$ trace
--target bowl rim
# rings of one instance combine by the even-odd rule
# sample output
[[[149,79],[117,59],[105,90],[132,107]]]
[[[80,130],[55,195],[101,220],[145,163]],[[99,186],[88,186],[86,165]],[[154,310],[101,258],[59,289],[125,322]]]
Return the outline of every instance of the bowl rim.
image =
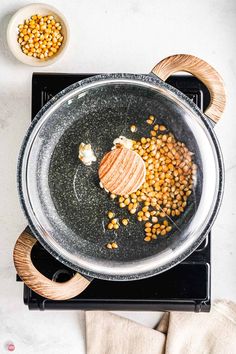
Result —
[[[41,67],[50,65],[54,63],[58,60],[64,55],[69,43],[70,31],[69,25],[67,20],[63,13],[53,6],[45,3],[32,3],[18,9],[11,17],[8,23],[6,32],[6,36],[8,47],[14,57],[19,61],[27,65],[37,67]],[[15,20],[16,22],[17,17],[25,11],[31,8],[33,9],[36,6],[47,9],[50,11],[54,12],[57,17],[62,21],[65,30],[65,34],[64,43],[62,47],[55,55],[48,59],[44,61],[35,61],[30,57],[26,56],[23,52],[17,50],[14,44],[12,39],[13,33],[12,31],[15,25]],[[16,37],[16,44],[18,45],[17,38]],[[37,58],[32,58],[35,59]]]

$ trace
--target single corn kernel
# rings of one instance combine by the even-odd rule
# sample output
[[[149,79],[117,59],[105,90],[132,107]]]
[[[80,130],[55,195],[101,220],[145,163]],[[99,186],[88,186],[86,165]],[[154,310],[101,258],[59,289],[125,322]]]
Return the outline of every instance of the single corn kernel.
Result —
[[[112,230],[114,225],[111,223],[110,222],[107,226],[108,229],[111,230]]]
[[[130,198],[126,198],[124,201],[124,203],[125,205],[129,205],[130,203]]]
[[[159,130],[161,131],[165,131],[166,129],[167,128],[163,125],[160,125]]]
[[[112,219],[111,222],[113,225],[117,224],[118,223],[118,219]]]
[[[150,132],[151,136],[155,137],[157,135],[156,131],[153,130]]]
[[[133,133],[137,131],[137,127],[135,125],[131,125],[130,128],[131,132],[133,132]]]
[[[134,204],[132,203],[131,203],[128,205],[128,209],[129,211],[134,208]]]
[[[115,215],[116,214],[111,211],[110,210],[107,214],[108,218],[110,219],[114,218]]]
[[[114,241],[111,245],[113,249],[117,249],[118,247],[117,243],[115,242]]]
[[[127,219],[122,219],[122,221],[121,221],[124,226],[127,226],[129,222],[129,220]]]
[[[142,137],[141,139],[141,143],[144,144],[146,143],[146,138]]]
[[[151,219],[153,223],[157,223],[158,222],[158,218],[156,216],[152,216],[152,218]]]
[[[152,232],[151,231],[151,229],[152,228],[149,227],[145,228],[145,232],[148,233]]]
[[[151,241],[151,237],[150,236],[146,236],[144,239],[144,241],[148,242]]]

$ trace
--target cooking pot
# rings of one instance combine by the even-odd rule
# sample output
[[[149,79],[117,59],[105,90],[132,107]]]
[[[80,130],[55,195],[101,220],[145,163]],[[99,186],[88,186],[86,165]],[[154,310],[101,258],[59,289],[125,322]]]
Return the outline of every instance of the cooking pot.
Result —
[[[225,92],[221,77],[211,66],[199,58],[189,55],[175,55],[162,60],[148,75],[134,74],[111,74],[94,76],[76,83],[66,88],[49,101],[35,117],[26,135],[20,153],[18,168],[18,185],[21,203],[32,233],[26,231],[21,234],[14,247],[14,261],[17,272],[26,285],[39,294],[47,298],[60,300],[74,297],[84,290],[94,278],[122,281],[135,280],[152,276],[167,270],[182,261],[194,251],[204,239],[215,219],[221,203],[224,181],[224,172],[221,151],[213,128],[221,116],[225,105]],[[145,119],[150,114],[155,116],[158,124],[164,124],[193,154],[194,161],[197,166],[197,174],[193,192],[184,213],[173,221],[173,230],[166,236],[149,243],[144,243],[142,226],[134,218],[127,227],[112,233],[104,228],[107,210],[113,210],[117,213],[123,213],[99,186],[98,173],[98,165],[105,153],[111,149],[113,140],[122,134],[129,138],[133,136],[129,128],[132,123],[138,126],[137,139],[147,134]],[[46,278],[32,264],[30,253],[37,239],[56,259],[78,272],[66,283],[57,283]],[[165,82],[169,76],[180,71],[189,72],[201,80],[207,87],[211,96],[210,104],[204,113],[185,95]],[[84,166],[78,159],[78,145],[82,142],[91,143],[98,161],[90,166]],[[119,248],[112,251],[103,246],[112,238],[119,240]]]

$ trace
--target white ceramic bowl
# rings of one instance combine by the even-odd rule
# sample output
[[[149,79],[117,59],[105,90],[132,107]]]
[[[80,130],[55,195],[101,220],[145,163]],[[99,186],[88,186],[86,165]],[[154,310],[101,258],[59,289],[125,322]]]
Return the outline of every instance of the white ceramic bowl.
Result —
[[[67,22],[63,14],[53,7],[49,5],[41,3],[33,3],[22,8],[17,11],[12,17],[8,25],[7,32],[7,39],[8,45],[13,55],[20,61],[26,64],[33,66],[46,66],[56,62],[60,57],[64,54],[68,44],[69,38],[69,27]],[[51,57],[49,57],[44,60],[28,56],[22,52],[20,45],[17,40],[18,36],[18,25],[24,23],[25,20],[30,18],[31,16],[36,14],[44,16],[47,15],[52,15],[55,17],[56,21],[61,23],[62,27],[61,32],[64,38],[61,46],[57,53],[56,53]]]

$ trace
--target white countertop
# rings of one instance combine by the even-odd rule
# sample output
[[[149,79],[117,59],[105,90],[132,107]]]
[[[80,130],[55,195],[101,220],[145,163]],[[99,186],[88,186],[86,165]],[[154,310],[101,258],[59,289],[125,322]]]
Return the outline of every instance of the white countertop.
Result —
[[[13,341],[16,347],[16,353],[25,354],[64,354],[85,353],[84,338],[84,312],[31,312],[23,305],[22,292],[22,284],[15,281],[15,271],[12,261],[12,251],[16,238],[25,226],[26,222],[19,205],[16,189],[16,163],[20,145],[30,121],[31,77],[33,71],[64,72],[116,72],[147,73],[159,61],[170,54],[183,53],[193,54],[206,60],[220,72],[225,81],[228,97],[224,116],[215,128],[224,154],[226,174],[226,185],[224,198],[221,210],[212,231],[212,298],[224,297],[236,301],[236,202],[236,141],[235,137],[236,123],[236,89],[236,63],[235,59],[236,47],[235,35],[236,31],[236,2],[232,0],[200,0],[196,1],[182,0],[151,0],[147,1],[137,0],[118,1],[112,0],[69,0],[65,6],[65,0],[50,0],[49,3],[56,6],[64,13],[70,24],[71,30],[71,41],[67,52],[60,62],[45,68],[35,68],[26,66],[16,61],[9,52],[5,39],[6,26],[11,14],[20,7],[30,2],[18,0],[1,0],[0,5],[0,157],[1,164],[0,183],[1,193],[0,220],[0,353],[4,353],[6,341]],[[157,322],[158,313],[126,313],[121,314],[152,327]]]

